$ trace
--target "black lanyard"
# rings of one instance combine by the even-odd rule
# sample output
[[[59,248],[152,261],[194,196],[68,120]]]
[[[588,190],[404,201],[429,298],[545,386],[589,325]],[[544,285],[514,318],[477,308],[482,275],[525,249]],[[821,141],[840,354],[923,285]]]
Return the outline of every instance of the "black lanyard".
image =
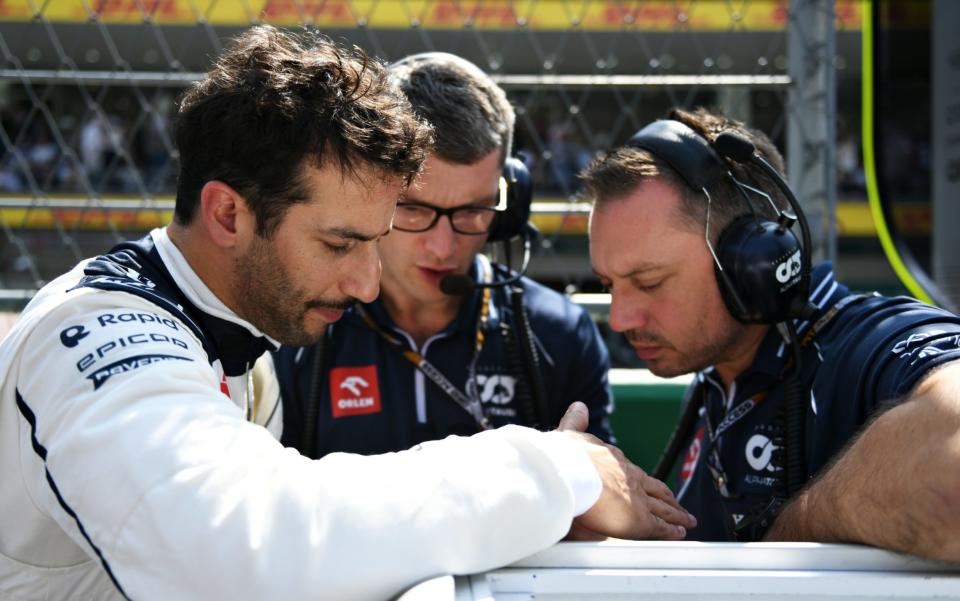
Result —
[[[490,421],[483,413],[482,404],[475,390],[473,395],[469,397],[460,390],[430,362],[423,356],[415,350],[407,348],[401,340],[386,331],[377,324],[373,320],[362,306],[358,305],[357,310],[367,326],[373,331],[400,350],[404,358],[410,362],[454,401],[472,416],[481,430],[487,430],[492,428]],[[489,311],[490,288],[484,288],[480,315],[475,338],[474,359],[478,356],[484,342],[484,336],[483,331],[486,325]]]
[[[710,444],[709,453],[706,458],[706,465],[711,473],[716,489],[721,496],[729,499],[731,495],[727,486],[729,481],[721,462],[717,443],[723,433],[740,421],[759,405],[766,393],[761,393],[760,399],[748,398],[726,413],[718,425],[714,428],[710,410],[709,395],[706,385],[701,382],[702,402],[706,432]]]

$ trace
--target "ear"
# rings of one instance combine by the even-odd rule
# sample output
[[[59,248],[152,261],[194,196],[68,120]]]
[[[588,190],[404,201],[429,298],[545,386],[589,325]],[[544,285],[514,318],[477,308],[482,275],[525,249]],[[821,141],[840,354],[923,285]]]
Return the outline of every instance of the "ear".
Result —
[[[217,180],[207,181],[203,187],[200,194],[199,216],[203,227],[212,241],[218,246],[225,248],[231,248],[237,244],[238,234],[242,235],[253,217],[244,198],[234,189],[226,183]]]

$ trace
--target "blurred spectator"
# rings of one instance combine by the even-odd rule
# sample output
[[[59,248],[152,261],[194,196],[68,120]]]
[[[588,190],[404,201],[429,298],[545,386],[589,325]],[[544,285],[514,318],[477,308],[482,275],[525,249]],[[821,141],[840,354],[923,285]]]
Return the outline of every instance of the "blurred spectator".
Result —
[[[840,138],[837,144],[836,155],[838,174],[838,187],[841,193],[865,194],[866,188],[866,183],[860,146],[856,135],[848,132]]]
[[[547,140],[551,156],[549,173],[552,177],[552,188],[557,189],[565,195],[573,195],[579,188],[578,173],[589,163],[593,153],[587,146],[582,143],[572,124],[557,122],[548,127]]]
[[[93,189],[100,192],[130,192],[135,190],[139,178],[135,168],[130,162],[126,151],[125,126],[121,118],[117,115],[98,111],[91,116],[84,125],[81,134],[81,155],[89,182]]]
[[[81,131],[80,148],[80,154],[87,177],[91,185],[95,188],[99,186],[105,168],[109,142],[104,116],[96,111],[84,124]]]
[[[171,136],[170,112],[174,105],[173,99],[167,95],[159,95],[152,110],[148,112],[135,134],[133,145],[136,151],[135,157],[138,164],[142,166],[144,184],[149,192],[155,194],[169,193],[173,188],[176,171],[172,156],[174,147]]]
[[[41,188],[49,186],[54,179],[56,162],[59,155],[58,149],[48,128],[44,122],[34,127],[24,150],[24,154],[27,160],[33,179]]]

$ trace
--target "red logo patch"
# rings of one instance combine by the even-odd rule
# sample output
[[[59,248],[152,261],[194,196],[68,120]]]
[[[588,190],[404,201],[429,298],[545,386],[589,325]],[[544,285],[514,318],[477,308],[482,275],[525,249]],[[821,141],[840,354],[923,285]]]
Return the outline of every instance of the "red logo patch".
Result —
[[[367,366],[335,368],[331,370],[329,378],[332,416],[336,418],[375,413],[379,413],[382,409],[378,382],[376,364]]]
[[[691,478],[696,468],[699,457],[701,453],[705,431],[705,427],[700,427],[697,431],[684,459],[679,475],[679,481],[684,482]]]

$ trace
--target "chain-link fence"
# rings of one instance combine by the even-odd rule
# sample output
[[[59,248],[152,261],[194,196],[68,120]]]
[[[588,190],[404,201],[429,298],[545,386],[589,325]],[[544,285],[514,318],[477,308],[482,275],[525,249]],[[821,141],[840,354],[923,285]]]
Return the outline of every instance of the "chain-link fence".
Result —
[[[230,37],[251,24],[265,22],[288,28],[312,27],[390,62],[411,53],[438,50],[459,54],[488,70],[507,91],[518,112],[516,146],[535,178],[535,220],[542,232],[530,273],[560,288],[589,290],[592,284],[585,236],[586,214],[575,202],[579,188],[576,175],[596,150],[619,142],[672,106],[715,106],[768,132],[782,150],[787,148],[790,83],[787,36],[798,0],[631,0],[469,0],[7,0],[0,3],[0,225],[4,229],[0,251],[0,288],[11,291],[35,289],[80,259],[170,220],[178,160],[168,127],[179,91],[202,74]],[[836,94],[841,114],[857,109],[859,2],[842,0],[836,2],[807,2],[836,24],[836,49],[829,56],[837,70]],[[802,31],[800,53],[824,55],[821,38]],[[798,152],[819,152],[819,146],[807,144]]]

